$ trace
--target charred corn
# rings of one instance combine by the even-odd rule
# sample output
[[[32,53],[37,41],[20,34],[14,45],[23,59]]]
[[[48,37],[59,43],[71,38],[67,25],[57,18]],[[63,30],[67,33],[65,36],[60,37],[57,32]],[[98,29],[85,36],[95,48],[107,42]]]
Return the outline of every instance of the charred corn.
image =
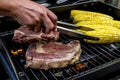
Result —
[[[92,40],[84,39],[84,41],[88,43],[101,44],[106,44],[116,42],[120,42],[120,30],[100,30],[96,31],[89,31],[84,34],[91,36],[97,37],[101,40],[96,41]]]
[[[113,17],[102,13],[94,12],[90,11],[78,10],[72,10],[71,12],[71,16],[73,16],[78,15],[78,14],[82,16],[82,15],[86,15],[99,16],[107,17],[108,18],[113,19]]]

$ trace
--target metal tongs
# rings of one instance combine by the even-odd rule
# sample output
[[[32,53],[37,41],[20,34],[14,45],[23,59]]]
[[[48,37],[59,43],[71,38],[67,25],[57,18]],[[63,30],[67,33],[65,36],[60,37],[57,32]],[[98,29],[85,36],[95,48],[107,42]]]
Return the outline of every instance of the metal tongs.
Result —
[[[89,36],[81,32],[74,31],[77,29],[81,29],[87,31],[94,30],[94,29],[87,27],[81,26],[77,27],[76,25],[64,22],[58,21],[57,22],[58,27],[57,25],[57,27],[59,32],[65,34],[69,35],[70,36],[79,38],[93,40],[97,40],[95,41],[99,40],[99,38],[91,36]]]

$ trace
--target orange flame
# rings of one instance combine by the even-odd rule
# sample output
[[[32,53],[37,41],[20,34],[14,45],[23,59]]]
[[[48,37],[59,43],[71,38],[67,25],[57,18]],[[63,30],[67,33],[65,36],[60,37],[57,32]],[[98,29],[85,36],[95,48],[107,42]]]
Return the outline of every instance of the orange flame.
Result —
[[[17,49],[19,50],[14,51],[16,50],[10,50],[13,55],[17,55],[22,53],[23,51],[23,49]]]

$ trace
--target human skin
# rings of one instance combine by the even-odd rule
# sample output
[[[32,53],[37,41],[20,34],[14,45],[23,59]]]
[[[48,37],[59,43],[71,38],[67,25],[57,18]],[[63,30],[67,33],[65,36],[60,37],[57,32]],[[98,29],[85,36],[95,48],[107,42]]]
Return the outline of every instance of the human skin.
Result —
[[[3,16],[9,16],[18,21],[18,24],[19,22],[22,26],[26,26],[29,27],[36,32],[39,32],[43,26],[44,28],[45,26],[45,33],[51,33],[49,32],[57,30],[57,26],[56,28],[57,22],[57,16],[51,11],[47,8],[42,5],[41,5],[30,0],[0,0],[0,15]]]

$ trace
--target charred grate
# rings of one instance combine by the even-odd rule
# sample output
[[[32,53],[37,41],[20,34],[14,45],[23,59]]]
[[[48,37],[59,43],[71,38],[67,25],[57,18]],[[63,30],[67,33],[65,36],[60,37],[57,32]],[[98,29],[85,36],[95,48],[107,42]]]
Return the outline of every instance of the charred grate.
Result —
[[[11,56],[11,60],[12,59],[17,71],[20,78],[20,80],[52,80],[67,80],[76,79],[82,77],[86,75],[94,72],[95,71],[102,69],[102,67],[106,66],[110,66],[114,61],[119,62],[120,62],[120,43],[109,44],[103,45],[94,45],[83,43],[81,43],[82,50],[82,54],[79,61],[77,62],[73,65],[71,65],[65,68],[59,69],[48,70],[48,71],[37,69],[33,69],[29,68],[25,69],[24,67],[25,61],[24,55],[27,48],[29,44],[17,44],[12,41],[13,31],[9,31],[2,34],[1,35],[1,39],[4,44],[5,45],[7,50],[9,51],[9,55]],[[60,41],[65,42],[65,43],[75,39],[68,36],[61,34]],[[14,56],[11,52],[10,50],[18,51],[17,50],[19,49],[23,49],[23,51],[20,55]]]

